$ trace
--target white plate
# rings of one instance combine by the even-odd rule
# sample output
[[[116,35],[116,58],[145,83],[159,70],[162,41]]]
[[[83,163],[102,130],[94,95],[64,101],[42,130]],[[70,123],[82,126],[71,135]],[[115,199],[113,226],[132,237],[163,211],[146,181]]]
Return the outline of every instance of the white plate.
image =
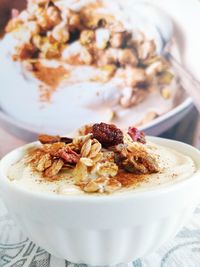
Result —
[[[164,132],[169,129],[178,122],[187,114],[189,113],[193,106],[192,101],[190,98],[188,98],[185,100],[179,105],[167,113],[155,119],[151,122],[141,128],[146,134],[151,135],[158,135]],[[5,113],[0,109],[0,124],[10,132],[21,139],[25,140],[26,141],[31,141],[35,140],[38,134],[40,133],[34,126],[28,125],[17,120],[11,117]]]

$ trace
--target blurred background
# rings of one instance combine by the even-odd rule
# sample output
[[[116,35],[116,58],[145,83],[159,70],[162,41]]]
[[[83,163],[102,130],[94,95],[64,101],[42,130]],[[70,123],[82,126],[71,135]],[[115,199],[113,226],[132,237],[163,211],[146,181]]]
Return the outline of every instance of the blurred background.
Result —
[[[182,141],[193,145],[199,148],[200,144],[199,142],[200,138],[200,128],[199,115],[188,95],[181,103],[167,112],[162,116],[153,118],[152,122],[147,121],[140,128],[148,134],[156,135],[168,138]],[[35,139],[37,135],[37,131],[34,131],[29,125],[16,120],[16,119],[3,110],[0,103],[0,144],[1,142],[0,151],[0,158],[6,153],[16,147],[22,145],[27,142]],[[12,9],[23,10],[26,6],[26,1],[22,0],[0,0],[0,24],[1,38],[4,38],[4,30],[7,23],[11,17],[13,12]],[[6,86],[4,83],[0,90],[5,90]],[[137,110],[135,114],[133,115],[137,114]],[[12,102],[9,104],[12,105]]]

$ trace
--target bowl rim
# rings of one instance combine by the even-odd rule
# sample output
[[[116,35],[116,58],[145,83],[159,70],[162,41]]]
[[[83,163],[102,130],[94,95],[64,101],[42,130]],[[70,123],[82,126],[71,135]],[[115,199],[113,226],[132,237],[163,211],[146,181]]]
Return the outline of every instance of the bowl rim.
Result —
[[[152,188],[148,190],[140,191],[128,191],[124,194],[98,195],[91,195],[87,194],[79,195],[62,195],[52,194],[41,192],[35,192],[27,190],[16,185],[9,181],[6,176],[6,172],[9,166],[5,167],[6,166],[5,161],[7,161],[14,153],[21,152],[27,148],[36,145],[40,143],[38,141],[30,143],[13,150],[7,154],[1,159],[0,164],[0,184],[4,184],[10,190],[14,192],[22,194],[26,197],[46,201],[51,200],[58,202],[66,202],[70,203],[72,202],[77,203],[81,202],[91,203],[95,202],[96,203],[114,202],[118,202],[123,200],[127,200],[141,198],[151,198],[170,193],[177,190],[181,190],[186,187],[193,182],[200,182],[200,151],[196,148],[192,146],[182,142],[163,138],[158,137],[148,136],[146,139],[157,144],[165,144],[169,147],[177,145],[184,149],[187,152],[189,157],[189,152],[194,154],[192,157],[197,168],[193,175],[189,178],[181,180],[176,183],[168,185],[162,187]]]
[[[193,102],[191,98],[190,97],[186,97],[183,101],[176,106],[171,109],[167,112],[154,119],[150,122],[144,125],[139,127],[140,130],[146,131],[151,128],[155,127],[164,121],[168,120],[180,113],[181,113],[189,108],[192,108],[193,104]],[[4,111],[0,105],[0,120],[2,120],[4,122],[9,123],[11,127],[17,127],[17,129],[21,129],[22,131],[26,131],[32,134],[38,134],[38,127],[31,124],[25,123],[15,118]]]

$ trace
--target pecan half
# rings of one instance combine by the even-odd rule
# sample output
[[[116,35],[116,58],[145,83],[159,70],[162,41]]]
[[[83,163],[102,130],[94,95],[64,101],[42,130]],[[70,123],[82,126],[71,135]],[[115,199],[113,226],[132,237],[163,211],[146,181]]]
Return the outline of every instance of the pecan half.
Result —
[[[102,145],[104,147],[108,147],[117,145],[123,143],[123,135],[122,131],[115,126],[115,125],[103,123],[99,123],[101,124],[94,124],[92,127],[92,129],[93,137],[99,141]]]
[[[52,144],[58,142],[60,142],[60,137],[58,136],[44,135],[42,134],[38,136],[38,140],[43,144]]]
[[[51,144],[59,142],[64,142],[62,143],[68,144],[72,142],[73,140],[72,138],[66,137],[54,136],[48,135],[44,135],[42,134],[38,136],[38,140],[43,144]]]
[[[65,147],[64,147],[58,150],[58,152],[54,155],[57,157],[61,158],[66,163],[72,164],[76,164],[79,160],[80,159],[80,155],[78,154],[69,147],[67,146]]]

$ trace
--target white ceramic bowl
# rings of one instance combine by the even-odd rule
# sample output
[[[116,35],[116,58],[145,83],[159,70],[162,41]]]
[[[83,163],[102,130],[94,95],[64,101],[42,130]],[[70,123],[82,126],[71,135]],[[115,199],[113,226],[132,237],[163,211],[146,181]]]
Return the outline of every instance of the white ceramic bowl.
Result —
[[[10,165],[18,159],[25,147],[13,151],[1,160],[0,167],[1,176],[0,181],[1,194],[10,212],[27,235],[36,243],[57,257],[64,258],[72,262],[79,263],[86,263],[92,265],[110,265],[129,262],[152,252],[161,246],[161,245],[174,236],[187,221],[192,214],[200,199],[199,193],[200,183],[200,152],[194,148],[185,144],[160,138],[150,138],[151,141],[174,149],[191,157],[194,161],[196,165],[197,171],[193,176],[185,180],[172,185],[144,192],[130,192],[123,195],[97,196],[90,195],[80,196],[58,196],[26,191],[15,186],[6,177]]]

